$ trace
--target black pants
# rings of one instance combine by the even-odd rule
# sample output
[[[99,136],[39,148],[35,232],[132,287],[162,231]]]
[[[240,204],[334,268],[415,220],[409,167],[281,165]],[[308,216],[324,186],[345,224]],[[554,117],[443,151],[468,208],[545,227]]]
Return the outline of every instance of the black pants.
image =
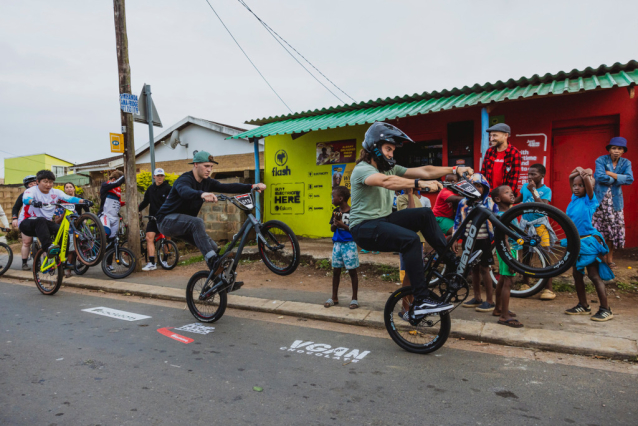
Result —
[[[46,250],[52,243],[52,236],[55,237],[60,227],[60,225],[53,222],[42,217],[37,217],[35,218],[27,218],[22,221],[19,227],[20,231],[27,236],[36,237],[39,239],[42,249]]]
[[[409,277],[415,299],[421,299],[429,296],[429,291],[425,282],[424,267],[422,255],[422,245],[416,232],[420,231],[426,240],[439,254],[446,264],[454,264],[454,254],[445,248],[447,243],[444,235],[437,223],[431,209],[425,208],[413,208],[394,212],[383,218],[366,221],[350,229],[356,243],[364,249],[369,251],[398,252],[402,254],[406,273]]]

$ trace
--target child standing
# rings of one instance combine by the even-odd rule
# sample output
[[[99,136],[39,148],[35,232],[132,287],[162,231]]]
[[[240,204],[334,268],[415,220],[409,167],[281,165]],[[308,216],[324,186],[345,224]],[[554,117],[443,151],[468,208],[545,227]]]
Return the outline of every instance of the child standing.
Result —
[[[332,204],[337,206],[333,211],[332,217],[330,221],[331,229],[334,233],[333,238],[334,243],[332,257],[333,274],[332,289],[332,297],[327,300],[324,305],[327,308],[338,304],[338,289],[340,282],[341,270],[344,266],[347,269],[352,281],[352,299],[350,303],[350,309],[355,309],[359,307],[357,292],[358,292],[358,280],[357,269],[359,265],[357,246],[352,237],[349,227],[350,206],[347,204],[350,197],[350,191],[344,186],[336,186],[332,192]]]
[[[608,302],[604,283],[600,277],[600,268],[605,268],[605,272],[611,273],[609,267],[599,259],[610,251],[601,234],[593,227],[592,222],[593,215],[599,204],[594,194],[593,187],[592,170],[578,167],[570,174],[570,184],[573,192],[572,199],[566,210],[566,214],[575,224],[581,239],[581,249],[576,264],[572,270],[579,302],[575,307],[564,311],[569,315],[591,315],[591,308],[587,302],[584,280],[584,273],[586,267],[588,276],[595,286],[600,303],[599,311],[590,318],[594,321],[607,321],[612,319],[613,315]]]
[[[480,312],[492,312],[495,308],[495,304],[493,300],[493,283],[490,274],[490,266],[494,264],[492,252],[491,243],[494,237],[494,233],[491,222],[486,221],[477,232],[474,251],[483,250],[478,264],[472,268],[472,280],[474,297],[467,302],[463,303],[462,307],[473,308]],[[498,208],[489,195],[490,187],[486,179],[479,173],[475,173],[471,178],[472,182],[475,187],[482,195],[481,204],[493,212],[497,214]],[[458,229],[471,210],[465,197],[459,203],[454,226],[454,233]],[[486,294],[486,301],[482,300],[480,284],[482,277]],[[453,247],[454,251],[458,253],[458,240]],[[471,221],[466,228],[465,235],[467,237]]]
[[[443,188],[437,196],[434,207],[433,206],[432,211],[440,228],[445,235],[451,235],[454,224],[455,213],[457,210],[457,205],[462,199],[462,197],[457,195],[449,189]],[[457,183],[459,179],[457,174],[449,174],[445,176],[445,181],[449,183]]]
[[[516,276],[516,273],[510,269],[497,252],[497,256],[499,263],[499,269],[500,277],[495,292],[496,305],[492,315],[499,316],[498,323],[507,326],[515,328],[520,328],[524,326],[515,317],[516,315],[509,310],[510,293],[513,282],[512,277]],[[515,200],[514,194],[511,188],[505,184],[494,189],[491,193],[491,197],[498,207],[499,211],[496,215],[500,216],[506,211],[510,209]],[[512,255],[517,256],[511,246],[515,243],[510,238],[509,242]]]
[[[526,203],[533,202],[551,204],[552,194],[551,189],[542,183],[546,173],[546,169],[544,165],[538,163],[530,166],[528,173],[529,183],[521,188],[521,194],[516,198],[515,203]],[[545,217],[540,214],[529,213],[522,216],[525,221],[533,223],[537,234],[541,239],[541,247],[550,248],[550,235],[546,224],[538,223],[534,223]],[[549,278],[540,296],[540,300],[552,300],[556,298],[556,294],[553,292],[552,279]],[[529,286],[529,276],[523,276],[523,284]]]

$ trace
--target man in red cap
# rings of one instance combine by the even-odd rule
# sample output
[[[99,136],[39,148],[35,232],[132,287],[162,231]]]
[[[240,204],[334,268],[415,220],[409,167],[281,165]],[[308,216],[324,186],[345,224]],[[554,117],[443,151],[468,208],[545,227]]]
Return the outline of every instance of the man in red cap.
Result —
[[[489,133],[490,141],[490,147],[486,152],[481,171],[481,173],[487,180],[491,188],[496,188],[502,185],[507,185],[511,187],[516,196],[518,194],[519,178],[520,174],[522,157],[518,149],[508,143],[508,139],[511,134],[510,126],[504,123],[499,123],[485,130]]]

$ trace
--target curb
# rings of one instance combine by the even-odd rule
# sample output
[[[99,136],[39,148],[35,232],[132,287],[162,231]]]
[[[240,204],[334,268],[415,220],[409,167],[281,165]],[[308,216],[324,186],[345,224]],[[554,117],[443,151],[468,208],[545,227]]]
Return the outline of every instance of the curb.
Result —
[[[638,341],[630,339],[552,330],[532,329],[528,328],[514,329],[484,322],[452,319],[451,337],[518,347],[584,355],[595,355],[613,358],[628,358],[638,355]],[[228,294],[228,307],[238,309],[293,316],[311,319],[384,329],[383,312],[362,309],[352,310],[340,307],[325,308],[321,305],[279,300],[272,300]],[[108,281],[74,276],[64,281],[65,286],[115,293],[129,293],[136,296],[185,302],[185,293],[183,289],[171,288],[112,280]],[[16,279],[33,281],[32,273],[10,270],[3,276]]]

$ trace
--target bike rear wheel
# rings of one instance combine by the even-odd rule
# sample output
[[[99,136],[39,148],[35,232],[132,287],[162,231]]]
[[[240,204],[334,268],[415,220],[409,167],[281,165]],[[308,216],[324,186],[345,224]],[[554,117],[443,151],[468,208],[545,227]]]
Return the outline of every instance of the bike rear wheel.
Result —
[[[206,286],[206,282],[210,272],[208,271],[197,271],[190,279],[187,285],[186,294],[187,305],[192,315],[198,320],[202,322],[211,323],[220,319],[223,315],[227,306],[227,294],[226,290],[213,294],[207,300],[200,300],[200,296],[214,284],[210,282]]]
[[[403,314],[407,312],[409,308],[409,304],[412,300],[412,287],[402,287],[394,292],[388,299],[384,312],[384,320],[386,328],[393,341],[403,349],[409,352],[420,354],[427,354],[435,351],[441,348],[445,343],[450,333],[451,327],[451,322],[450,315],[446,314],[438,316],[428,316],[416,326],[411,325],[409,322],[403,319]],[[426,321],[431,321],[433,325],[428,325]]]
[[[177,264],[179,260],[179,251],[176,243],[170,240],[165,239],[159,241],[156,245],[156,257],[160,265],[163,269],[170,270],[174,268]]]
[[[75,223],[76,231],[74,234],[74,239],[75,249],[79,260],[83,263],[89,266],[95,266],[103,259],[106,248],[106,235],[103,226],[98,217],[91,213],[84,213],[78,217]]]
[[[9,245],[4,243],[0,243],[0,276],[4,274],[8,270],[12,263],[13,259],[13,253]]]
[[[285,223],[276,220],[272,220],[265,223],[261,226],[261,233],[267,244],[260,238],[258,238],[258,247],[260,256],[266,266],[275,274],[284,276],[293,273],[297,268],[300,262],[300,250],[299,243],[295,234]]]
[[[495,238],[497,251],[505,263],[514,270],[526,276],[541,278],[550,278],[564,273],[574,265],[577,259],[580,248],[580,237],[574,224],[565,213],[555,207],[541,203],[522,203],[508,210],[500,217],[500,221],[507,227],[516,226],[523,219],[531,217],[547,220],[541,229],[532,226],[528,232],[529,236],[534,236],[535,244],[521,247],[511,242],[509,237],[495,227]],[[513,256],[509,248],[522,252]],[[547,223],[555,235],[548,231]],[[565,246],[561,245],[561,240],[565,241]]]
[[[40,292],[45,295],[54,295],[59,289],[63,279],[63,267],[57,255],[55,258],[49,259],[45,250],[40,249],[35,255],[33,263],[33,274],[36,285]],[[41,270],[42,264],[49,266],[43,273]]]
[[[120,279],[127,277],[135,270],[136,262],[133,252],[128,249],[120,247],[117,254],[115,252],[115,248],[109,249],[104,256],[102,262],[102,269],[105,274],[111,278]]]
[[[89,266],[77,261],[77,259],[74,265],[74,270],[75,274],[79,276],[83,275],[88,271],[89,267]]]

